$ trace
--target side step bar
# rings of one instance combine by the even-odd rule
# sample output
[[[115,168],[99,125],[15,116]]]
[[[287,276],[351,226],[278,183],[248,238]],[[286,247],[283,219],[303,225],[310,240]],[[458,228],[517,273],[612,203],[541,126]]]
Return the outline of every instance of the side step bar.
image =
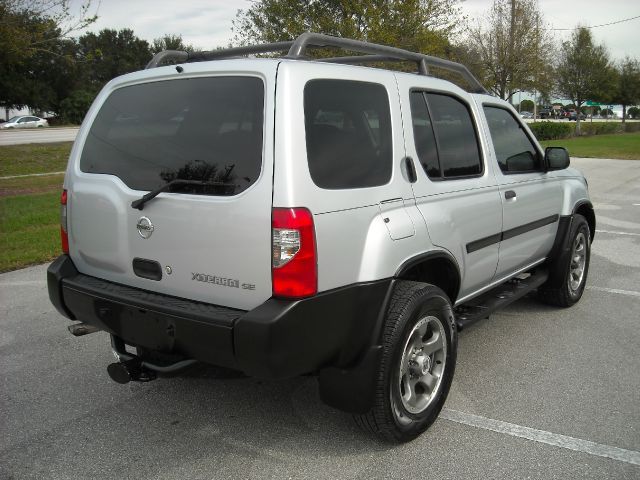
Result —
[[[543,268],[538,268],[532,272],[519,275],[462,305],[458,306],[455,310],[456,320],[456,324],[459,331],[478,321],[489,317],[490,314],[499,309],[503,308],[534,290],[543,284],[548,279],[548,271]]]

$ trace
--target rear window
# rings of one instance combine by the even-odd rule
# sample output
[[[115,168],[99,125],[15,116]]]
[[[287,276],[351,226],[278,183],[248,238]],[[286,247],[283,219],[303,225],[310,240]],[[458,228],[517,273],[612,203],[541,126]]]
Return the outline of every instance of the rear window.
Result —
[[[264,88],[262,80],[254,77],[209,77],[148,83],[121,88],[113,92],[102,106],[91,127],[81,156],[80,167],[83,172],[115,175],[129,187],[136,190],[153,190],[175,179],[196,180],[215,185],[180,185],[178,191],[183,192],[216,195],[233,195],[243,191],[256,181],[261,172],[264,110]]]
[[[392,140],[389,102],[386,90],[382,85],[364,82],[325,79],[309,81],[305,87],[304,98],[306,140],[308,163],[311,176],[317,186],[327,189],[342,189],[372,187],[388,183],[391,177],[392,167]]]

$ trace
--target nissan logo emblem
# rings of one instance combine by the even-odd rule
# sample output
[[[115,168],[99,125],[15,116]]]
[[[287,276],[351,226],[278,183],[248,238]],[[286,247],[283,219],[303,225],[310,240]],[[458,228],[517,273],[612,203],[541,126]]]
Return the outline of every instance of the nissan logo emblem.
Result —
[[[139,234],[143,239],[149,238],[152,234],[154,230],[154,226],[149,218],[142,216],[138,221],[136,226]]]

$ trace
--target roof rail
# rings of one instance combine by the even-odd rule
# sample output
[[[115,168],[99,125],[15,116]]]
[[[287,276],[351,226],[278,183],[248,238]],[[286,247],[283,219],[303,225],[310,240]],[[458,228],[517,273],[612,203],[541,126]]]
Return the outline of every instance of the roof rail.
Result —
[[[488,93],[484,87],[465,66],[459,63],[398,48],[351,39],[336,37],[322,34],[306,32],[298,36],[295,40],[203,52],[164,51],[156,54],[145,68],[156,68],[163,60],[176,60],[182,63],[192,61],[201,61],[231,58],[259,53],[278,52],[288,52],[284,57],[289,59],[308,60],[306,54],[307,48],[335,47],[348,51],[363,53],[367,55],[325,58],[313,59],[318,61],[347,64],[392,61],[409,61],[417,63],[418,73],[422,75],[429,75],[428,66],[439,68],[459,74],[468,84],[473,93]]]

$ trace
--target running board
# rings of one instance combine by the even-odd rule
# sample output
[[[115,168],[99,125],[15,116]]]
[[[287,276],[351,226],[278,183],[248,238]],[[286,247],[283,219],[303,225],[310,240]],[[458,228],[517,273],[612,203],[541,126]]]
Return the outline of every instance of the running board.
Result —
[[[521,274],[496,287],[489,291],[455,308],[456,324],[458,331],[462,331],[463,329],[476,322],[483,319],[488,318],[490,314],[499,309],[503,308],[534,290],[544,283],[548,277],[548,271],[543,268],[537,268],[532,272]]]

